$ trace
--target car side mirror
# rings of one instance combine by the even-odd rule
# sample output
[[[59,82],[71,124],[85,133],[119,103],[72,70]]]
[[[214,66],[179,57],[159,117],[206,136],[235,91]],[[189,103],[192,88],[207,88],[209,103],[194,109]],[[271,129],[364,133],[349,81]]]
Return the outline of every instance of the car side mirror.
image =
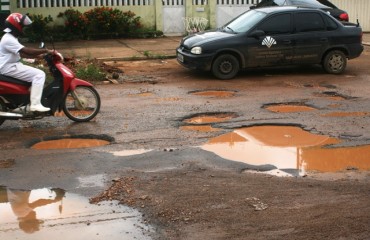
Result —
[[[247,36],[255,38],[259,38],[266,35],[264,31],[260,30],[256,30],[252,32]]]
[[[255,9],[257,7],[254,5],[252,6],[250,6],[250,10]]]

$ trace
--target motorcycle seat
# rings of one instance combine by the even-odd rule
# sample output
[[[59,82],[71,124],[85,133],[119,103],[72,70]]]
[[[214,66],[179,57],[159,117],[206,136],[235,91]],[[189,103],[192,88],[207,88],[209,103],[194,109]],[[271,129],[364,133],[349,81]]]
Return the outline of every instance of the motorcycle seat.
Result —
[[[0,81],[12,83],[25,86],[31,86],[32,84],[33,83],[24,81],[8,76],[0,74]]]

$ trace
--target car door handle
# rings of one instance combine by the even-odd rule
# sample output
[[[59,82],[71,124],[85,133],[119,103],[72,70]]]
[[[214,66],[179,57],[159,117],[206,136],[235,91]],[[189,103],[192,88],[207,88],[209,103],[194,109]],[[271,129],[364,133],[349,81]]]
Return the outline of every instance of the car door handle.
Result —
[[[288,45],[292,43],[292,41],[290,40],[283,40],[283,43],[286,45]]]
[[[321,38],[320,41],[321,42],[325,43],[328,42],[328,38]]]

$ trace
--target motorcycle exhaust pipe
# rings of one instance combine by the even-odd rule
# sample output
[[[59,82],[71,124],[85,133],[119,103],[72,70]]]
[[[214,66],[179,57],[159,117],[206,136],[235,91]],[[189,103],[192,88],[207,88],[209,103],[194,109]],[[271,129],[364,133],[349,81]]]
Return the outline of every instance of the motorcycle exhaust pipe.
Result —
[[[23,116],[24,115],[16,113],[2,112],[0,110],[0,117],[11,118],[22,118]]]

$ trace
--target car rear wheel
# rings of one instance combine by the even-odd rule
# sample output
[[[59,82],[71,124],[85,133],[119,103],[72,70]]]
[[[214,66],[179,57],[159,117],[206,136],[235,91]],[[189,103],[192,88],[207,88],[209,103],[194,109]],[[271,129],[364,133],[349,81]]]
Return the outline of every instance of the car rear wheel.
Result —
[[[212,70],[211,68],[212,73],[216,78],[221,79],[230,79],[235,77],[239,71],[239,63],[238,59],[234,56],[230,54],[225,54],[218,56],[214,61],[212,65]]]
[[[342,51],[338,50],[332,50],[334,51],[330,51],[325,57],[323,62],[323,66],[326,72],[333,74],[338,74],[342,73],[345,69],[347,64],[347,60],[346,56]]]

